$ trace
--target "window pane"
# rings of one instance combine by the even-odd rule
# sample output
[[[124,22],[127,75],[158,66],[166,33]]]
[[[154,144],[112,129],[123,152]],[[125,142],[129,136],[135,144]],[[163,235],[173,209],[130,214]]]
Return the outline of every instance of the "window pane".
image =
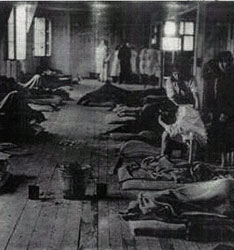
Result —
[[[47,33],[47,40],[46,44],[47,48],[46,52],[46,56],[51,56],[51,52],[52,36],[52,27],[51,22],[52,21],[48,20]]]
[[[163,50],[168,51],[176,51],[181,50],[181,39],[176,37],[163,37],[163,45],[162,43]]]
[[[164,32],[166,36],[175,36],[176,32],[176,23],[171,21],[167,21],[164,26]]]
[[[10,16],[8,20],[8,59],[15,59],[14,50],[14,8],[11,12]]]
[[[193,45],[194,47],[193,42],[194,42],[193,39],[195,37],[191,36],[184,36],[184,41],[183,50],[186,51],[193,51]]]
[[[34,55],[37,56],[45,56],[46,47],[46,22],[45,18],[35,18],[34,21]]]
[[[22,60],[26,58],[26,7],[25,5],[21,5],[16,7],[16,59]]]
[[[180,25],[179,34],[182,35],[184,34],[184,22],[180,22]]]
[[[185,34],[189,35],[193,35],[194,33],[194,23],[192,22],[185,22]]]

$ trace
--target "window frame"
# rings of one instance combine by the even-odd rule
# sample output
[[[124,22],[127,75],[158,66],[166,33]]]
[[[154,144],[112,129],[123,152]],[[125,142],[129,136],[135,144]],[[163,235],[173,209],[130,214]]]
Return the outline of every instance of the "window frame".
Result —
[[[7,37],[6,42],[7,46],[6,55],[6,60],[13,61],[21,60],[25,60],[26,59],[27,47],[27,6],[21,5],[15,5],[14,7],[13,5],[9,18],[8,17],[7,30]],[[17,30],[21,23],[22,22],[18,19],[17,18],[17,8],[23,7],[25,12],[25,18],[23,21],[25,22],[23,27],[24,27],[23,33],[24,31],[24,37],[23,41],[24,41],[23,47],[19,47],[18,44],[19,46],[18,42],[20,41]],[[11,35],[12,35],[12,40],[11,42],[9,38],[10,34],[10,26],[13,26],[11,27],[13,31]],[[16,52],[21,51],[21,53],[23,49],[23,57],[20,57],[18,53]],[[12,55],[11,57],[10,48],[14,48],[12,50],[13,54],[12,52],[13,57]],[[11,18],[13,19],[11,24]],[[22,34],[21,31],[20,29],[20,34]]]
[[[50,57],[52,53],[52,23],[50,19],[46,17],[34,17],[33,24],[33,56],[36,57]],[[43,46],[44,50],[43,54],[41,54],[36,51],[38,45],[39,47],[41,42],[41,41],[37,43],[37,47],[36,45],[36,41],[38,41],[36,35],[37,37],[36,26],[36,20],[43,19],[44,19],[44,36],[45,38],[43,42]]]
[[[181,43],[182,41],[181,47],[181,51],[186,52],[193,52],[195,47],[195,22],[191,20],[180,20],[179,23],[179,35],[181,38]],[[184,50],[185,40],[186,37],[189,37],[193,39],[193,46],[192,50]],[[185,30],[186,24],[187,23],[193,23],[193,30],[192,34],[186,33],[186,28]],[[183,29],[181,32],[181,25],[183,22]]]

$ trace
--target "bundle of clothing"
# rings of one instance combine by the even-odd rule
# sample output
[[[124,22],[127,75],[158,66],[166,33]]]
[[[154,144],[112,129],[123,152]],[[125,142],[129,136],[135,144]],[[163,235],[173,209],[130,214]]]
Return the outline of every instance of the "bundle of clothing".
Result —
[[[58,106],[62,105],[64,100],[70,100],[70,98],[69,94],[63,87],[55,88],[50,88],[47,86],[45,81],[43,77],[38,74],[35,74],[29,81],[23,82],[25,83],[15,81],[14,78],[8,78],[4,76],[0,76],[0,95],[3,96],[7,93],[11,92],[12,91],[18,91],[24,98],[28,100],[28,103],[32,103],[39,106],[44,105],[42,106],[47,105],[51,107],[53,111],[58,109]],[[42,108],[39,107],[39,111],[44,109]]]
[[[170,125],[165,125],[164,127],[167,132],[170,136],[171,138],[178,139],[180,142],[181,137],[183,143],[190,139],[191,136],[198,142],[202,145],[206,145],[208,138],[207,139],[207,134],[205,126],[198,111],[193,108],[192,105],[180,105],[177,112],[177,117],[176,122]],[[178,135],[180,138],[176,138]]]
[[[220,234],[220,228],[229,230],[233,237],[234,198],[234,180],[232,179],[225,178],[216,180],[201,182],[187,185],[179,188],[153,192],[143,192],[139,193],[137,200],[130,203],[127,211],[123,212],[122,215],[124,219],[129,221],[130,225],[133,221],[134,229],[141,229],[146,228],[149,230],[156,230],[157,236],[160,235],[160,232],[165,229],[165,225],[167,225],[167,229],[178,233],[178,225],[187,225],[189,230],[196,230],[198,231],[188,233],[195,233],[201,235],[199,231],[203,229],[202,225],[208,225],[205,230],[209,230],[213,229],[214,234],[216,231],[215,238]],[[205,238],[208,234],[207,231],[202,231]],[[139,223],[134,225],[134,221],[138,221]],[[189,226],[192,222],[193,227]],[[155,223],[148,223],[150,222],[157,222]]]
[[[102,86],[98,89],[85,95],[82,97],[80,99],[77,103],[79,105],[91,106],[104,107],[109,107],[114,108],[116,105],[121,104],[131,106],[137,106],[142,105],[145,97],[149,95],[162,96],[166,97],[164,89],[151,89],[136,91],[132,91],[121,88],[115,86],[109,82],[107,82]]]
[[[12,91],[6,94],[1,93],[2,98],[0,102],[0,124],[1,132],[2,136],[6,135],[16,136],[28,134],[30,135],[35,134],[42,131],[42,128],[38,124],[46,120],[42,112],[34,110],[29,106],[27,101],[24,96],[20,92],[16,91]]]
[[[122,189],[147,189],[155,190],[165,188],[165,185],[177,187],[182,185],[177,184],[185,184],[202,181],[207,181],[222,178],[233,177],[227,172],[221,173],[215,166],[208,164],[202,162],[196,161],[191,165],[184,161],[184,162],[175,163],[168,160],[167,156],[149,156],[139,160],[135,159],[125,163],[118,171],[119,182],[122,184]],[[145,188],[148,182],[147,188]],[[161,187],[159,186],[164,183]]]

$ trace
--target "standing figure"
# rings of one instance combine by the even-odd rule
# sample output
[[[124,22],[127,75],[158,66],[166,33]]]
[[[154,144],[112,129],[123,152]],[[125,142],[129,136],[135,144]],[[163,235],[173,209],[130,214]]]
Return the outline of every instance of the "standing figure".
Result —
[[[106,59],[108,55],[108,51],[107,42],[105,40],[101,40],[101,41],[99,45],[96,49],[96,72],[99,76],[99,80],[102,81],[104,81],[105,75],[105,71],[104,64]]]
[[[131,57],[131,51],[127,42],[124,42],[119,51],[118,56],[118,57],[120,61],[120,83],[124,83],[122,82],[128,83],[130,81],[131,71],[131,65],[130,61]]]
[[[217,137],[217,141],[220,148],[219,149],[221,152],[221,167],[225,166],[226,162],[226,153],[233,147],[234,133],[234,70],[233,57],[230,51],[222,51],[218,56],[218,67],[219,71],[217,77],[217,82],[215,88],[215,96],[216,96],[214,117],[215,135]]]
[[[219,74],[220,70],[218,64],[218,59],[216,58],[212,59],[211,59],[206,63],[205,63],[203,68],[204,88],[203,107],[204,112],[208,115],[212,117],[216,109],[216,93],[217,81]]]
[[[143,85],[147,85],[147,80],[148,82],[146,69],[147,53],[147,48],[145,45],[141,50],[139,54],[139,69],[141,78],[141,82],[145,84]]]
[[[111,68],[111,74],[110,74],[112,78],[113,82],[116,82],[118,77],[120,73],[120,62],[118,57],[119,51],[119,46],[116,46],[113,56],[113,58]]]
[[[132,74],[135,74],[139,73],[137,71],[137,58],[138,54],[134,46],[133,48],[132,46],[131,51],[131,70]]]
[[[159,74],[158,70],[160,67],[160,60],[159,55],[157,51],[157,50],[152,47],[147,50],[145,66],[145,72],[149,80],[152,85],[157,85],[159,80]],[[156,75],[157,73],[157,77]]]

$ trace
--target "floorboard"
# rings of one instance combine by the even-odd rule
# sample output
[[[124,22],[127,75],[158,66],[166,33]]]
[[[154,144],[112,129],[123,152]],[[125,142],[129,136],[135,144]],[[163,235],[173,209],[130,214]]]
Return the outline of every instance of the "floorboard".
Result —
[[[76,105],[77,97],[100,86],[88,80],[82,84],[73,88],[72,96],[75,100],[62,107],[60,111],[46,114],[48,120],[42,125],[53,137],[45,142],[38,141],[22,143],[22,147],[30,150],[34,154],[22,157],[15,157],[10,160],[12,173],[17,181],[14,189],[1,194],[0,207],[0,222],[1,226],[0,241],[0,250],[94,250],[98,249],[103,250],[212,250],[221,243],[217,242],[206,243],[186,241],[175,239],[139,236],[135,237],[131,234],[127,224],[122,221],[118,215],[119,211],[126,209],[130,200],[123,199],[126,192],[120,191],[116,176],[111,176],[107,173],[115,165],[117,153],[121,143],[110,139],[104,139],[99,135],[110,129],[109,125],[105,124],[105,116],[108,112],[107,109],[93,108]],[[77,161],[82,164],[89,164],[92,168],[94,179],[92,179],[87,191],[90,196],[96,194],[96,182],[108,183],[108,194],[122,196],[122,200],[91,200],[79,201],[63,199],[61,180],[56,165],[64,161]],[[41,194],[39,200],[28,200],[28,187],[29,183],[39,185]],[[73,142],[71,146],[60,142],[67,140]],[[225,245],[234,246],[234,242],[226,242]]]
[[[99,201],[98,204],[98,249],[101,250],[110,250],[110,241],[109,226],[110,228],[109,221],[109,206],[108,201]]]
[[[118,211],[118,206],[117,202],[113,201],[110,201],[109,204],[109,228],[110,240],[110,244],[111,250],[123,250],[122,235],[121,230],[120,219],[117,215],[119,210]]]

